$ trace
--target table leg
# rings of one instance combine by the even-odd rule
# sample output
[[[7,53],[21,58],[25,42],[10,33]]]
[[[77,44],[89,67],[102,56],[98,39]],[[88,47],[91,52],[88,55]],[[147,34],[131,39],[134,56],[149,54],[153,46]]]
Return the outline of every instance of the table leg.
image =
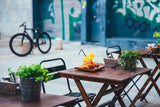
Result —
[[[130,82],[130,80],[129,80],[127,81],[126,81],[124,86],[119,90],[120,95],[126,87]],[[112,101],[116,102],[117,101],[117,97],[115,95],[112,100]]]
[[[141,57],[140,61],[143,67],[146,68],[147,68],[146,64],[145,64],[143,59]]]
[[[151,89],[151,88],[155,85],[151,84],[144,94],[140,97],[143,99],[144,99],[150,91]],[[151,74],[153,77],[157,71],[160,67],[160,63],[157,63],[157,65],[153,70]],[[160,96],[160,91],[158,87],[157,88],[157,84],[155,88],[159,96]],[[158,72],[158,74],[154,80],[155,81],[157,81],[159,77],[160,74]],[[147,82],[149,83],[150,80],[148,78]]]
[[[129,100],[132,104],[132,100],[128,94],[129,91],[135,86],[139,92],[139,90],[140,90],[136,83],[140,80],[139,79],[144,75],[140,75],[136,81],[132,80],[135,78],[131,78],[131,82],[133,82],[133,83],[126,92],[126,90],[122,91],[125,92],[120,96],[122,96],[122,100],[125,96],[128,97]],[[146,102],[147,104],[147,101],[144,97],[144,99]],[[135,104],[134,107],[136,107]]]
[[[92,105],[95,106],[96,106],[102,97],[104,92],[105,92],[109,85],[105,83],[104,83],[99,92],[94,100]]]
[[[154,61],[156,62],[157,66],[153,69],[152,76],[154,76],[157,71],[160,67],[160,61],[159,63],[157,57],[153,57]],[[153,84],[151,84],[144,94],[141,96],[142,100],[145,98],[150,91],[153,86]],[[143,59],[141,57],[140,61],[143,67],[146,68],[147,68],[146,64],[145,64]],[[155,87],[156,90],[160,97],[160,92],[159,88]],[[155,79],[155,81],[157,81],[160,75],[159,72]],[[146,81],[149,82],[149,80]]]
[[[150,81],[151,79],[152,83],[151,85],[153,85],[157,91],[157,92],[159,95],[160,97],[160,91],[157,85],[155,80],[152,78],[154,76],[150,76]]]
[[[91,103],[89,100],[85,90],[84,89],[80,81],[81,80],[74,79],[76,80],[74,80],[78,88],[82,95],[87,106],[88,107],[96,106],[104,94],[109,85],[106,83],[104,83],[99,92],[94,100],[92,104]],[[115,95],[118,100],[120,103],[122,107],[126,107],[126,106],[123,101],[121,97],[121,94],[125,87],[123,87],[123,88],[115,92]],[[115,88],[114,86],[113,88]]]
[[[115,101],[118,100],[121,106],[122,107],[126,107],[126,106],[123,100],[122,99],[121,94],[126,86],[123,87],[123,88],[119,90],[114,92],[115,93],[115,97],[114,98],[116,98]],[[115,86],[113,85],[110,86],[113,88],[115,88]],[[113,100],[114,100],[115,99],[113,99]]]
[[[153,58],[157,65],[158,65],[159,62],[157,57],[153,57]]]
[[[140,96],[144,90],[147,86],[150,80],[151,82],[154,86],[156,88],[158,88],[157,85],[153,79],[153,78],[152,74],[146,74],[148,75],[148,79],[147,80],[142,87],[132,102],[129,107],[133,107],[135,103],[140,97]],[[157,92],[159,93],[159,89]]]
[[[141,96],[141,100],[143,100],[147,95],[153,86],[153,84],[151,84],[144,94]],[[160,73],[158,73],[158,74],[154,80],[156,82],[160,76]],[[159,88],[158,90],[160,91]]]
[[[92,107],[91,102],[90,102],[85,90],[84,89],[80,81],[81,80],[74,79],[75,82],[78,88],[82,95],[87,106],[88,107]]]

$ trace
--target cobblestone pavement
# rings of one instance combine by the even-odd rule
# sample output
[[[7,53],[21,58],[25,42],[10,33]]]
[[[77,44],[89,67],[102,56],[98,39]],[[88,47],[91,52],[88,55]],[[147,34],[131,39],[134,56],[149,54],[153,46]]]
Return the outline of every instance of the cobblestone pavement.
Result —
[[[47,59],[55,58],[60,57],[64,59],[68,68],[72,68],[76,66],[78,66],[82,64],[83,55],[78,55],[78,54],[81,48],[82,49],[84,50],[86,54],[93,52],[95,53],[95,56],[94,61],[101,63],[103,63],[103,58],[107,57],[106,56],[105,51],[106,51],[106,47],[97,46],[85,45],[81,45],[81,43],[79,42],[68,42],[64,41],[63,44],[63,50],[55,50],[55,41],[53,40],[52,42],[53,44],[50,52],[46,54],[41,54],[37,47],[35,50],[34,48],[31,54],[25,57],[19,57],[15,55],[10,51],[9,46],[9,39],[7,38],[3,38],[1,39],[0,40],[0,77],[8,75],[8,68],[11,67],[13,71],[17,69],[19,65],[29,65],[33,63],[40,63],[42,60]],[[62,95],[68,92],[65,82],[66,82],[64,78],[62,78],[62,79],[49,82],[46,84],[47,92],[47,93],[54,94],[58,94]],[[154,88],[153,88],[149,94],[146,98],[147,98],[148,103],[143,102],[145,101],[140,101],[138,100],[136,104],[136,107],[160,107],[160,98],[157,94]],[[97,93],[99,88],[103,85],[102,84],[83,81],[84,88],[89,92],[93,92]],[[111,99],[113,94],[110,94],[110,95],[103,97],[101,101],[102,102],[109,100]],[[150,59],[146,59],[148,63],[149,67],[151,67],[151,68],[155,66],[155,63]],[[131,98],[137,93],[137,89],[133,89],[130,94]],[[73,90],[79,91],[78,90],[74,82],[71,80]],[[146,79],[145,75],[140,81],[137,86],[141,86],[142,85],[144,80],[142,79]],[[127,98],[123,98],[125,99],[125,103],[128,105],[130,104],[129,100]],[[116,103],[116,107],[120,107],[119,103]],[[158,86],[159,85],[160,81],[158,81]],[[84,106],[84,103],[81,104]]]

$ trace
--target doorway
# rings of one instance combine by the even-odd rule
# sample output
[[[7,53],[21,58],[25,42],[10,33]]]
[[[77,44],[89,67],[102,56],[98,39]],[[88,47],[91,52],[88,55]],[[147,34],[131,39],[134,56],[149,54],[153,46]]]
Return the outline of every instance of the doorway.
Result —
[[[100,16],[99,18],[100,14],[100,5],[99,0],[90,0],[92,1],[91,4],[91,8],[92,6],[91,10],[92,8],[91,13],[91,41],[94,42],[99,42],[100,40]]]
[[[87,0],[87,3],[86,14],[83,15],[87,18],[83,18],[86,19],[86,39],[83,40],[86,40],[86,42],[98,45],[103,45],[103,46],[105,45],[106,25],[106,0]],[[82,22],[83,24],[83,21]],[[85,27],[85,24],[84,25]]]

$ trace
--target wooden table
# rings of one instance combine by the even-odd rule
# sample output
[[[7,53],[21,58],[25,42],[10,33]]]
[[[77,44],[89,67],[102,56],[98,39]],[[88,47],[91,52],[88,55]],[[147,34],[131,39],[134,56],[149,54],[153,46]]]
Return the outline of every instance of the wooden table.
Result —
[[[45,94],[41,94],[41,99],[38,101],[31,102],[23,101],[21,100],[21,96],[19,95],[14,95],[4,94],[0,94],[0,107],[53,107],[61,105],[67,105],[67,107],[70,105],[70,107],[73,107],[74,103],[74,101],[78,98],[74,97],[62,96],[57,95]]]
[[[151,74],[153,76],[155,76],[154,81],[156,82],[160,76],[160,73],[158,69],[160,68],[160,62],[158,60],[160,57],[160,53],[154,53],[150,54],[143,54],[141,59],[140,60],[141,63],[144,68],[147,68],[147,66],[144,61],[143,59],[146,58],[153,58],[154,62],[155,60],[156,65]],[[141,96],[142,100],[145,98],[150,91],[153,86],[153,84],[151,84],[143,95]],[[155,87],[156,90],[159,96],[160,96],[160,91],[158,87]],[[146,82],[148,84],[150,82],[149,78]]]
[[[124,70],[120,68],[114,68],[108,67],[106,66],[102,71],[96,72],[90,72],[82,71],[74,69],[70,69],[62,71],[59,72],[62,77],[74,79],[74,80],[82,95],[84,99],[87,106],[88,107],[97,106],[99,102],[102,97],[103,96],[108,94],[114,92],[115,96],[113,97],[112,101],[116,102],[118,100],[120,104],[122,107],[126,107],[125,103],[124,102],[121,97],[121,94],[125,88],[129,83],[131,79],[138,75],[142,75],[144,74],[148,75],[148,78],[156,88],[157,86],[157,85],[153,80],[151,73],[151,69],[145,68],[138,68],[134,71]],[[93,102],[91,103],[88,98],[86,94],[86,92],[81,83],[81,80],[83,80],[87,81],[103,83],[103,85],[99,91]],[[129,107],[133,107],[133,106],[135,103],[139,98],[142,93],[148,84],[144,84],[143,86],[137,94],[137,95],[134,99],[132,103],[131,103]],[[112,87],[110,88],[109,89],[109,84]]]

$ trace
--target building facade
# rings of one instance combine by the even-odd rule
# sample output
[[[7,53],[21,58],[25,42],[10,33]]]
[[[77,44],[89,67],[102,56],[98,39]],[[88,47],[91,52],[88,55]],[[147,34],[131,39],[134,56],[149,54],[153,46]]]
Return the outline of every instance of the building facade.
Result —
[[[149,43],[155,43],[157,39],[152,37],[155,31],[160,32],[160,0],[0,0],[0,33],[2,33],[2,36],[11,37],[15,33],[22,31],[22,29],[19,29],[18,26],[25,21],[27,21],[27,27],[36,27],[36,23],[41,23],[41,29],[49,33],[52,38],[61,38],[68,41],[77,40],[81,40],[81,44],[88,44],[104,46],[119,45],[124,49],[135,49],[144,48]]]
[[[80,19],[81,13],[81,4],[79,0],[1,0],[0,3],[0,31],[2,34],[2,38],[3,36],[7,37],[11,37],[14,34],[18,32],[22,32],[23,30],[24,29],[19,29],[19,25],[25,21],[27,22],[27,27],[33,28],[31,27],[37,27],[37,23],[41,25],[41,30],[48,32],[51,37],[55,38],[60,37],[58,38],[63,38],[63,40],[74,40],[74,30],[73,30],[76,23],[80,23],[81,21],[81,17]]]

